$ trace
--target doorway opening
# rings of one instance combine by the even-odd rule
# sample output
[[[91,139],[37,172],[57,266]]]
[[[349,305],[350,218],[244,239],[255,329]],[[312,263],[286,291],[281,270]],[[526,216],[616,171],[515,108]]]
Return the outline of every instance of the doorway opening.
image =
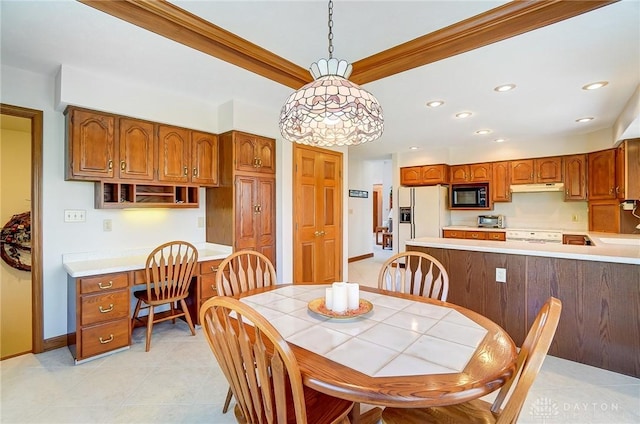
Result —
[[[31,347],[29,352],[39,353],[44,350],[43,322],[42,260],[42,212],[41,208],[42,202],[42,151],[43,129],[43,111],[4,104],[0,104],[0,116],[10,118],[25,118],[30,121],[27,125],[30,132],[29,138],[31,143],[30,156],[30,172],[31,182],[29,191],[30,215],[31,265]],[[3,355],[1,359],[6,359],[13,356],[17,356],[28,352],[17,352],[13,355]],[[7,184],[6,179],[3,178],[3,184]]]

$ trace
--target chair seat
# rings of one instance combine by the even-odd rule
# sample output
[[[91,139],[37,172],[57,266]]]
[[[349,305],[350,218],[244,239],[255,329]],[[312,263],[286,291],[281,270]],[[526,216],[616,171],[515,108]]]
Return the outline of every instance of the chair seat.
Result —
[[[149,298],[146,290],[140,290],[133,293],[134,297],[141,300],[145,303],[149,305],[153,305],[164,304],[168,303],[172,301],[177,301],[187,296],[179,296],[172,298],[174,299],[169,298],[165,298],[159,299],[155,296]]]
[[[384,408],[382,415],[382,422],[385,424],[490,424],[496,424],[497,417],[490,411],[491,404],[481,400],[474,400],[464,403],[442,407],[403,409],[405,408]]]
[[[322,424],[341,423],[346,414],[352,409],[353,402],[333,397],[304,386],[303,388],[307,415],[307,422],[310,424]],[[296,416],[294,410],[294,402],[287,400],[287,411],[288,423],[292,424],[296,424]],[[235,416],[239,423],[247,423],[242,414],[240,409],[237,404],[234,409]]]

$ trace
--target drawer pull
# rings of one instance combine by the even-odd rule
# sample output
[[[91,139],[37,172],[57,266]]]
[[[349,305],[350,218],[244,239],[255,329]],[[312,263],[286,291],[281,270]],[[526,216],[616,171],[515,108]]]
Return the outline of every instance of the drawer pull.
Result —
[[[107,283],[109,284],[104,285],[103,282],[98,283],[99,288],[102,289],[102,290],[111,288],[113,286],[113,282],[111,280]]]
[[[212,290],[217,292],[217,287],[214,285],[212,285],[210,286]]]
[[[102,337],[99,338],[100,343],[102,344],[106,344],[112,342],[114,339],[114,335],[112,334],[110,334],[110,338],[104,341]]]
[[[213,266],[211,266],[211,271],[213,272],[217,272],[218,270],[218,268]]]
[[[99,306],[99,309],[101,313],[108,313],[112,311],[113,311],[114,307],[113,303],[112,305],[111,303],[108,309],[103,309],[102,305]]]

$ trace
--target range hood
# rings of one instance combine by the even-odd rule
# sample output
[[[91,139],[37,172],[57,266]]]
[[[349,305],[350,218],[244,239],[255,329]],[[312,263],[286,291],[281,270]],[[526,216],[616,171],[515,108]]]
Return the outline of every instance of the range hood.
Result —
[[[564,183],[543,183],[541,184],[525,184],[511,185],[510,188],[511,192],[516,193],[539,192],[559,192],[564,190]]]

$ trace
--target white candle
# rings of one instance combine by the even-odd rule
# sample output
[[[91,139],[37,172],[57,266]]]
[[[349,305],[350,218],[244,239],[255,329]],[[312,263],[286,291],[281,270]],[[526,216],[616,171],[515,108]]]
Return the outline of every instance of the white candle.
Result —
[[[359,283],[347,283],[348,305],[348,310],[354,310],[359,308]]]
[[[328,310],[332,310],[333,306],[333,299],[332,292],[332,288],[326,288],[325,291],[325,306]]]
[[[347,283],[343,282],[337,282],[332,284],[332,310],[337,313],[342,313],[346,312],[348,305]]]

